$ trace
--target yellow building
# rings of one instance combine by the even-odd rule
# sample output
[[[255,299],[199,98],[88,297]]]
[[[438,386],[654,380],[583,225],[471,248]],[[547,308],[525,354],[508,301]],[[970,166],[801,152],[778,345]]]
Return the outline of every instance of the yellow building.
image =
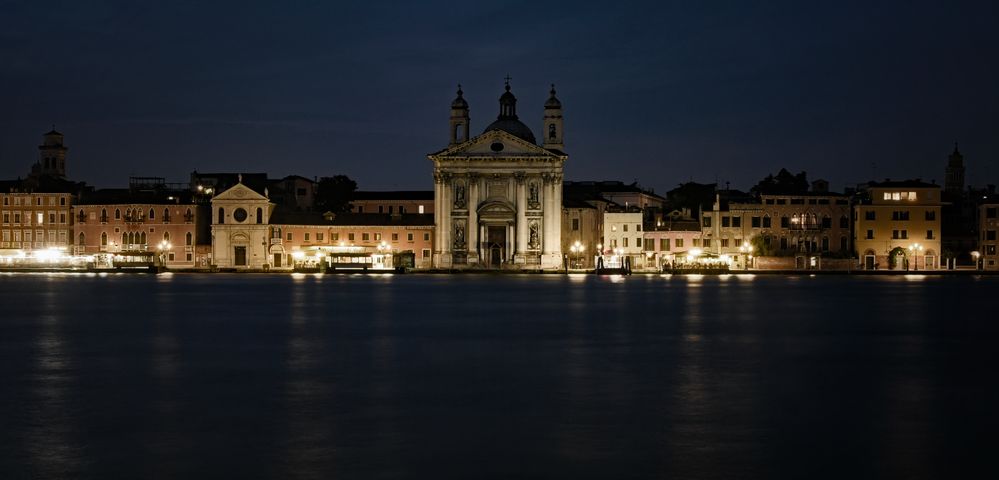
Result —
[[[979,254],[981,258],[981,268],[988,270],[999,270],[999,254],[997,254],[997,246],[999,246],[999,241],[997,237],[999,230],[999,215],[996,214],[999,209],[999,197],[993,197],[985,201],[980,207],[980,237]]]
[[[934,270],[939,268],[941,247],[940,235],[941,229],[941,191],[940,186],[919,181],[908,180],[871,183],[868,190],[869,198],[864,202],[855,206],[854,219],[855,247],[865,270]]]

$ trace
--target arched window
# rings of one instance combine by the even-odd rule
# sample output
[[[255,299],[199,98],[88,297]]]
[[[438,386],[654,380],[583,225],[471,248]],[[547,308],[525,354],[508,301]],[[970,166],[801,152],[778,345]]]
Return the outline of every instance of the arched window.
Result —
[[[768,213],[764,215],[762,226],[764,228],[771,228],[772,223],[771,222],[771,218]]]
[[[192,245],[193,237],[191,232],[187,232],[185,238],[185,245],[189,246]]]
[[[169,242],[170,240],[170,236],[169,232],[164,232],[163,236],[163,240],[166,242]]]
[[[108,237],[106,232],[102,232],[101,237],[101,246],[107,246],[108,242]]]
[[[256,210],[256,223],[258,224],[262,224],[262,208],[258,207]]]
[[[102,209],[101,216],[101,222],[107,222],[108,218],[106,209]]]
[[[122,236],[122,245],[128,245],[132,243],[132,235],[129,231],[129,233],[123,233]]]
[[[164,222],[169,222],[170,220],[170,216],[169,209],[165,208],[163,212],[163,216],[162,218]]]
[[[556,133],[556,127],[554,123],[549,125],[549,139],[551,140],[555,140],[557,136]]]
[[[217,223],[220,224],[224,224],[224,217],[225,213],[223,207],[219,207],[218,212],[218,219]]]
[[[151,208],[149,209],[148,218],[151,220],[155,218],[155,214],[153,209]]]
[[[115,214],[114,216],[115,220],[120,220],[121,218],[121,213],[120,209],[115,209]]]
[[[78,237],[78,245],[83,246],[85,245],[85,236],[83,232],[81,232]]]
[[[463,138],[463,124],[459,123],[455,125],[454,133],[454,137],[456,141],[464,139]]]
[[[137,241],[139,244],[144,245],[147,243],[146,240],[146,236],[145,232],[143,232],[138,235]]]

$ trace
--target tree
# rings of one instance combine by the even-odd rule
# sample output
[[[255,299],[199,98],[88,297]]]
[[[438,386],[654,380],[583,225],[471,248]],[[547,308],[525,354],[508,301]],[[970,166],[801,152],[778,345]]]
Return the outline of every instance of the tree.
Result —
[[[783,168],[775,175],[769,175],[756,184],[750,191],[757,195],[766,194],[800,194],[807,193],[809,189],[809,184],[807,180],[807,174],[803,171],[797,174],[792,174],[787,170]]]
[[[345,175],[337,175],[332,177],[324,177],[320,179],[317,186],[316,199],[316,204],[319,209],[324,212],[340,213],[349,212],[351,208],[350,203],[357,188],[357,183]]]

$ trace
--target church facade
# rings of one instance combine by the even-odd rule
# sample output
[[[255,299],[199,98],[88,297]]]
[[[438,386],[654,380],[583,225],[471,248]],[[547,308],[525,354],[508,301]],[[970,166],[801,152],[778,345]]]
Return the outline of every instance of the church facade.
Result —
[[[564,152],[562,108],[553,85],[544,107],[543,138],[539,144],[530,128],[520,121],[516,113],[516,97],[512,94],[509,79],[499,100],[500,110],[497,119],[485,128],[482,134],[470,138],[469,106],[460,87],[451,106],[449,146],[428,156],[434,165],[435,206],[435,229],[433,263],[434,268],[455,269],[481,268],[492,269],[556,270],[564,267],[561,248],[562,184],[564,164],[568,157]]]

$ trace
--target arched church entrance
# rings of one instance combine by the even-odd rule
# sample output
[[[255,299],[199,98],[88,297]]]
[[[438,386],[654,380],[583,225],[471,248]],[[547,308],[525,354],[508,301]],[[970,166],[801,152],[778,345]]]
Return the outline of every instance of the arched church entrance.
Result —
[[[483,202],[477,210],[478,224],[480,235],[479,258],[484,258],[484,267],[492,269],[499,269],[512,260],[516,234],[515,228],[516,212],[512,204],[504,200],[494,199]]]

